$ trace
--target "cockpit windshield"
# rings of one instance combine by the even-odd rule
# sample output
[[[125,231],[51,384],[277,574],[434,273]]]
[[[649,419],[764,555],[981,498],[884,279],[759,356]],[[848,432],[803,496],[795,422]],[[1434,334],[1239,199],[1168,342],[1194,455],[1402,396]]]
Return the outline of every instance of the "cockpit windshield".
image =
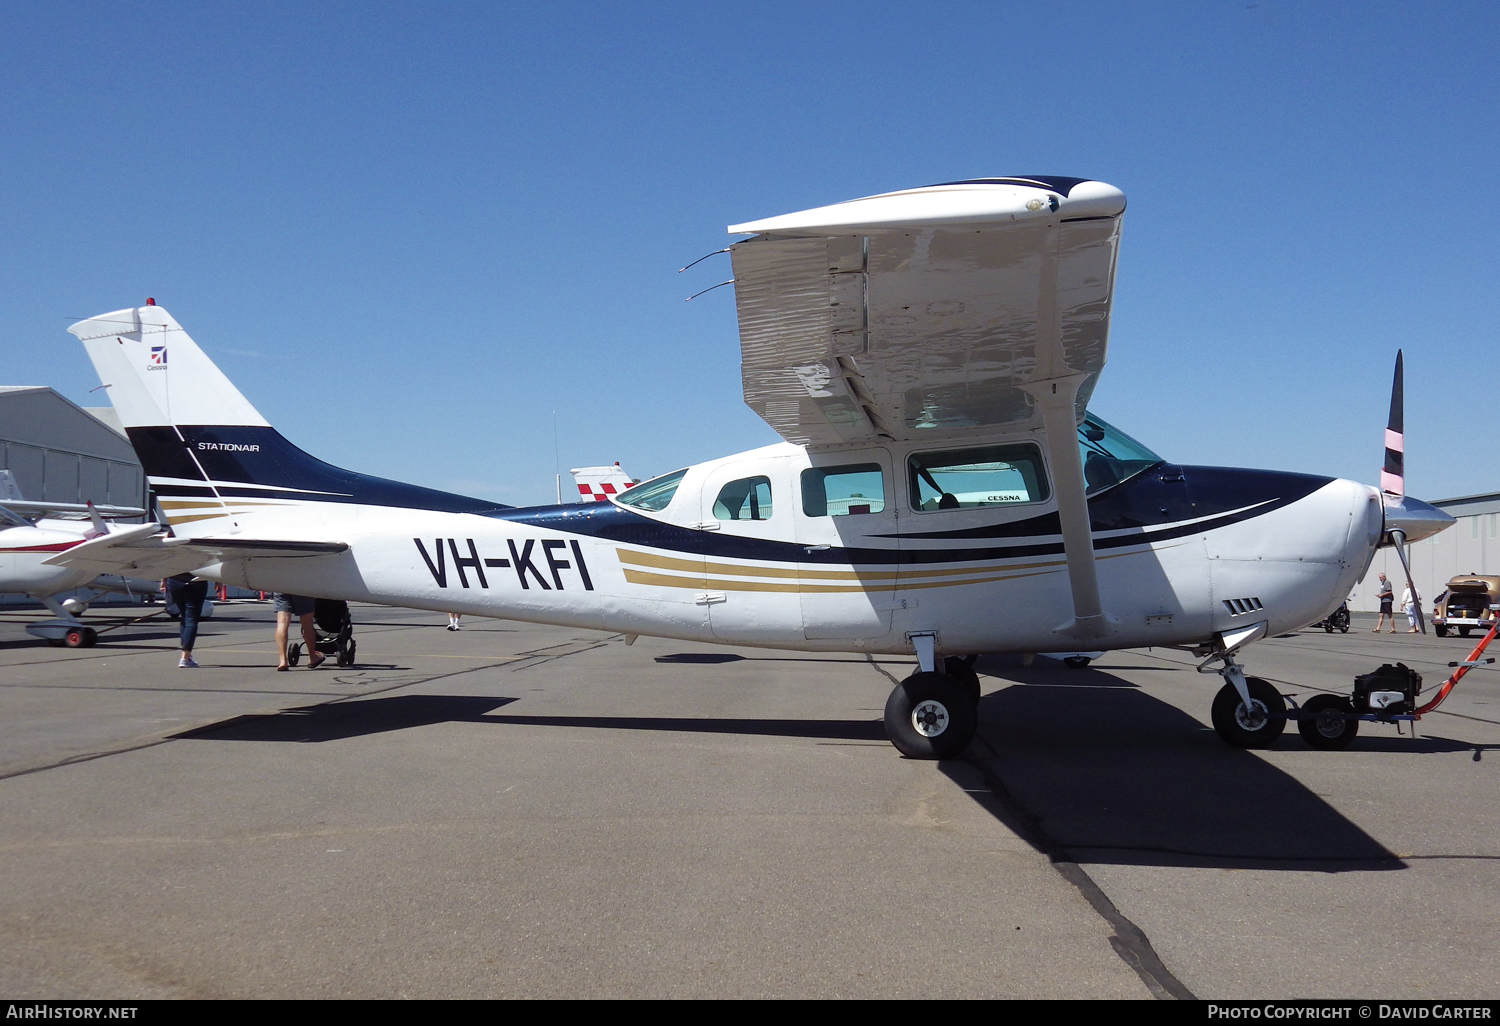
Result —
[[[1078,429],[1078,437],[1087,493],[1091,495],[1114,486],[1162,462],[1161,457],[1092,413],[1088,413]]]
[[[665,509],[670,503],[688,469],[684,469],[646,481],[619,494],[617,501],[625,505],[656,512]]]

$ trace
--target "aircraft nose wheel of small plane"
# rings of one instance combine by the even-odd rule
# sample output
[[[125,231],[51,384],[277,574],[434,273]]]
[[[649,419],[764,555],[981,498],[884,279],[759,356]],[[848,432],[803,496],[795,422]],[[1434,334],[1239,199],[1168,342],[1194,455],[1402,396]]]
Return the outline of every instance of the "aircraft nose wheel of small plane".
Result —
[[[1285,701],[1275,687],[1263,679],[1246,676],[1245,680],[1251,701],[1251,707],[1246,709],[1234,685],[1226,683],[1216,696],[1212,706],[1211,718],[1214,728],[1226,743],[1239,748],[1265,748],[1273,744],[1285,729]]]
[[[1316,695],[1303,704],[1303,711],[1313,716],[1298,720],[1298,729],[1303,738],[1311,747],[1327,750],[1341,749],[1350,745],[1358,733],[1359,720],[1320,715],[1326,713],[1354,714],[1352,702],[1338,695]]]
[[[913,759],[936,760],[956,757],[968,746],[977,728],[977,703],[970,696],[970,686],[963,680],[934,672],[919,672],[903,681],[893,690],[885,706],[884,721],[888,738],[903,755]]]

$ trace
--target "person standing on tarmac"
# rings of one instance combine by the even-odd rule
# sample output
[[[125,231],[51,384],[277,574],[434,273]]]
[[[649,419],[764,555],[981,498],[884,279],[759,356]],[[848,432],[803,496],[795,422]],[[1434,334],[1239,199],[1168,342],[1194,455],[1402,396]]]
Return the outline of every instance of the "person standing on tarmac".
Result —
[[[1381,573],[1379,577],[1379,586],[1377,590],[1377,596],[1380,606],[1380,615],[1374,632],[1380,632],[1388,616],[1390,620],[1390,625],[1388,633],[1396,633],[1393,609],[1393,588],[1385,574]]]
[[[204,580],[195,580],[190,573],[181,573],[166,580],[170,600],[178,608],[180,616],[180,649],[179,668],[198,668],[199,664],[193,658],[193,651],[203,604],[207,595],[208,582]]]
[[[1421,599],[1420,593],[1409,585],[1403,592],[1402,601],[1403,608],[1409,621],[1410,627],[1407,633],[1418,633],[1418,622]]]
[[[318,651],[314,623],[315,598],[284,593],[273,593],[276,615],[276,628],[275,633],[278,655],[277,672],[290,671],[287,655],[287,646],[291,618],[294,614],[299,618],[302,636],[308,657],[308,669],[314,669],[328,658]]]

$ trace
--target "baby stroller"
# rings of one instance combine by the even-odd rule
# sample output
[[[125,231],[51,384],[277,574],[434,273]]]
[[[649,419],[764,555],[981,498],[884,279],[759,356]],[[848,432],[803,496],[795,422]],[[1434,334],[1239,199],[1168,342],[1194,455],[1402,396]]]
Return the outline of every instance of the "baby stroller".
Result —
[[[357,644],[353,637],[352,620],[347,601],[317,598],[315,602],[314,617],[314,628],[317,641],[316,650],[326,655],[334,655],[338,666],[342,667],[354,665]],[[293,666],[298,665],[302,654],[302,641],[289,641],[287,647],[287,662]]]

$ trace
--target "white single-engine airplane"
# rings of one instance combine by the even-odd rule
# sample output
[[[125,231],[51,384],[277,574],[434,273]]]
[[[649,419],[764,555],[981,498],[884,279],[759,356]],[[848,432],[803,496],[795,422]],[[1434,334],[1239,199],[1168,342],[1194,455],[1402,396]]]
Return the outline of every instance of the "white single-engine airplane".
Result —
[[[160,574],[183,570],[242,587],[449,611],[684,640],[807,650],[915,654],[920,670],[895,687],[885,709],[886,730],[897,748],[912,758],[947,758],[962,752],[976,730],[979,681],[965,656],[1171,646],[1193,649],[1225,679],[1212,719],[1231,745],[1268,745],[1284,730],[1285,701],[1269,683],[1245,676],[1235,655],[1248,641],[1315,623],[1340,603],[1394,530],[1415,541],[1452,522],[1436,508],[1345,480],[1290,473],[1172,465],[1086,410],[1105,356],[1123,193],[1084,178],[988,178],[891,193],[730,227],[733,260],[746,400],[786,441],[678,470],[601,502],[520,509],[344,471],[312,458],[273,429],[165,311],[150,303],[73,324],[109,393],[172,526],[172,537],[101,536],[50,560],[85,569]]]
[[[95,645],[98,633],[78,619],[94,599],[108,592],[142,593],[120,577],[103,577],[91,569],[47,564],[49,559],[94,538],[109,535],[119,539],[148,537],[161,531],[160,525],[107,525],[104,518],[127,518],[143,516],[146,510],[139,508],[24,500],[10,470],[0,471],[0,593],[23,593],[41,602],[57,619],[26,625],[28,633],[71,648]],[[90,595],[59,600],[58,596],[90,586]]]

